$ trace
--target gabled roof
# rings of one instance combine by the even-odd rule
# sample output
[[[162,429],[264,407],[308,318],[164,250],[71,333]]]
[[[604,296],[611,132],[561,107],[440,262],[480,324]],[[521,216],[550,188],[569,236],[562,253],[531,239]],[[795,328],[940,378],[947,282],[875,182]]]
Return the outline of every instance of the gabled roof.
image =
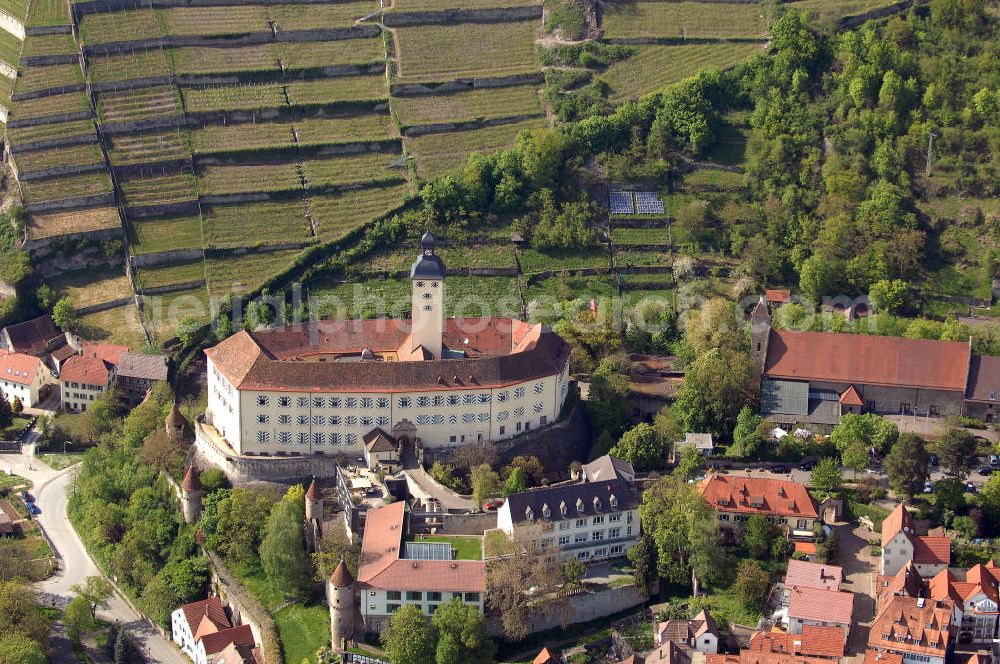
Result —
[[[950,540],[948,537],[932,536],[918,536],[910,538],[913,544],[913,548],[914,552],[913,557],[914,562],[920,564],[943,564],[947,565],[950,561]]]
[[[984,597],[995,604],[999,602],[997,581],[986,567],[982,565],[975,565],[966,572],[964,581],[959,580],[951,571],[946,568],[933,577],[928,584],[930,597],[934,599],[951,599],[956,605],[964,607],[965,603],[979,596]]]
[[[512,521],[515,525],[531,521],[558,521],[566,519],[574,519],[618,512],[637,508],[640,502],[640,496],[632,484],[622,480],[563,483],[510,495],[501,509],[509,508]]]
[[[33,356],[21,353],[4,352],[0,356],[0,379],[22,385],[31,385],[35,379],[41,360]]]
[[[788,303],[791,299],[791,292],[787,289],[766,289],[765,294],[766,300],[771,303]]]
[[[4,330],[11,344],[11,350],[17,352],[36,355],[44,353],[50,344],[64,335],[55,325],[50,315],[46,314],[34,319],[7,326]]]
[[[826,627],[810,625],[805,625],[801,634],[792,634],[775,629],[769,632],[756,632],[751,637],[749,648],[751,652],[798,655],[839,658],[844,655],[845,638],[843,629],[839,627]]]
[[[868,385],[901,386],[965,392],[970,363],[971,351],[968,343],[839,333],[784,331],[771,330],[763,374],[770,378],[797,380],[813,380]]]
[[[915,597],[925,595],[925,584],[912,561],[908,561],[893,577],[880,577],[878,581],[878,589],[879,603],[885,602],[890,595],[903,595]]]
[[[396,441],[390,435],[386,433],[380,428],[374,428],[362,437],[363,443],[369,452],[382,452],[397,451],[397,446]]]
[[[221,629],[230,628],[231,624],[220,599],[216,597],[210,597],[206,599],[180,606],[183,613],[191,634],[196,634],[203,617],[207,616],[211,622]]]
[[[843,577],[842,568],[835,565],[808,562],[793,559],[789,561],[784,584],[786,588],[804,587],[835,591],[840,589]]]
[[[220,631],[203,637],[200,641],[204,648],[206,655],[213,655],[221,652],[232,643],[238,646],[253,646],[255,643],[252,630],[249,624],[244,624],[239,626],[226,629]]]
[[[859,393],[852,383],[840,395],[839,402],[844,405],[857,406],[863,406],[864,404]]]
[[[136,378],[157,381],[167,379],[167,361],[164,355],[134,353],[125,351],[121,355],[117,363],[116,375],[123,377]]]
[[[606,454],[582,466],[584,476],[586,481],[593,482],[628,479],[634,478],[635,470],[631,463],[626,460]]]
[[[559,661],[551,651],[547,647],[543,647],[533,660],[531,664],[555,664]]]
[[[113,367],[111,363],[94,356],[88,356],[74,355],[67,359],[62,365],[58,380],[64,383],[69,382],[76,382],[94,385],[108,385]]]
[[[790,593],[787,616],[807,620],[816,620],[821,622],[843,624],[851,624],[853,617],[854,594],[850,592],[839,592],[823,590],[812,588],[793,588]]]
[[[117,365],[122,355],[129,350],[127,346],[107,343],[84,343],[80,355],[100,358],[113,365]]]
[[[864,664],[903,664],[902,655],[896,653],[884,652],[873,650],[867,650],[865,653]]]
[[[711,474],[699,484],[699,490],[703,498],[715,509],[729,512],[811,518],[818,518],[817,506],[804,485],[793,481],[755,477],[751,478],[728,475]]]
[[[900,503],[893,509],[887,517],[883,520],[881,528],[881,544],[883,548],[891,541],[896,534],[902,531],[909,537],[915,536],[915,526],[912,518],[906,509],[904,504]]]
[[[953,601],[917,598],[897,595],[892,597],[882,606],[870,629],[869,648],[887,649],[896,652],[942,657],[946,654],[954,629],[951,623],[954,606]]]

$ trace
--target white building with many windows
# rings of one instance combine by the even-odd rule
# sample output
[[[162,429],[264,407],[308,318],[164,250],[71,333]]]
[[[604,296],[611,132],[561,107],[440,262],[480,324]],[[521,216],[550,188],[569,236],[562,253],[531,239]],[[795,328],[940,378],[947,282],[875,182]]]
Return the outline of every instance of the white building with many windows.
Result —
[[[638,509],[640,497],[632,482],[633,473],[620,473],[612,472],[600,480],[569,482],[510,495],[497,511],[497,527],[516,539],[535,541],[539,548],[559,548],[564,558],[575,557],[585,562],[590,562],[623,557],[632,546],[638,542],[641,532]],[[614,470],[615,462],[625,463],[607,456],[586,465],[584,470],[601,466]]]
[[[547,327],[507,318],[443,318],[445,267],[434,251],[434,238],[428,233],[421,242],[421,252],[411,269],[413,319],[389,319],[322,321],[255,332],[241,331],[208,350],[208,404],[206,420],[236,453],[249,455],[361,454],[364,436],[379,428],[405,445],[419,438],[427,448],[502,440],[556,421],[569,390],[569,345]]]

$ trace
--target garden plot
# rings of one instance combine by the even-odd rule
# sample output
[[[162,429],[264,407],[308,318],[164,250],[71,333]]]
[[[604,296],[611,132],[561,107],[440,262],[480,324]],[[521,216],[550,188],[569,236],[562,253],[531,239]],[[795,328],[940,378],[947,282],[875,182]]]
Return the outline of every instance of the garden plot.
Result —
[[[846,16],[853,16],[894,4],[897,0],[797,0],[793,2],[786,2],[786,6],[790,9],[806,11],[810,16],[822,21],[833,20]]]
[[[120,166],[190,158],[190,154],[184,136],[179,129],[163,129],[135,134],[126,134],[109,137],[108,144],[108,151],[113,165]]]
[[[155,40],[165,36],[164,27],[155,10],[147,9],[137,9],[117,12],[86,14],[80,21],[80,33],[83,42],[89,46],[97,44],[130,41]]]
[[[191,132],[192,148],[195,154],[250,152],[274,149],[286,149],[294,147],[292,126],[291,122],[272,122],[254,122],[225,125],[210,125],[201,127]]]
[[[384,140],[389,137],[391,122],[388,115],[378,114],[368,114],[356,116],[331,118],[308,117],[293,121],[299,146],[309,146]]]
[[[354,25],[356,20],[369,14],[378,9],[378,2],[362,1],[360,2],[338,2],[327,4],[305,4],[269,5],[268,11],[277,31],[308,30],[350,27]]]
[[[77,46],[72,34],[52,34],[50,35],[34,35],[27,39],[21,52],[22,57],[33,57],[67,55],[77,55]]]
[[[202,247],[202,223],[199,215],[181,215],[183,216],[153,217],[133,220],[129,225],[130,249],[135,255],[163,252],[181,249],[189,249]]]
[[[219,298],[231,293],[245,293],[258,287],[264,280],[288,267],[299,253],[299,250],[251,253],[240,256],[230,256],[206,259],[206,269],[208,276],[209,293],[214,298]]]
[[[288,82],[287,87],[288,103],[292,106],[308,106],[333,104],[341,102],[373,101],[387,99],[388,93],[384,75],[362,75]]]
[[[339,40],[320,42],[283,42],[277,45],[276,50],[286,70],[292,70],[348,64],[362,65],[385,62],[384,42],[380,36],[372,38]]]
[[[393,107],[403,127],[407,127],[444,122],[460,122],[516,116],[545,115],[537,89],[532,86],[515,86],[500,88],[488,88],[456,93],[393,98]]]
[[[363,153],[358,155],[325,158],[303,159],[302,164],[307,187],[312,188],[356,184],[398,182],[405,180],[405,165],[393,166],[394,162],[399,161],[400,155],[387,153]]]
[[[139,290],[192,282],[205,279],[204,262],[200,259],[195,261],[166,266],[148,267],[137,268],[136,275],[137,286]]]
[[[668,221],[664,219],[661,227],[641,228],[622,228],[616,227],[612,229],[611,234],[612,243],[617,247],[631,245],[651,245],[656,244],[669,245],[673,242]]]
[[[335,194],[309,194],[309,207],[317,235],[321,241],[326,242],[335,240],[375,219],[379,218],[400,207],[410,192],[408,185],[376,187],[343,192]]]
[[[701,71],[714,68],[725,69],[733,66],[763,52],[763,44],[750,42],[721,42],[705,44],[658,45],[636,45],[637,52],[626,59],[614,63],[598,78],[609,86],[609,98],[616,103],[657,91],[665,86],[696,74]]]
[[[539,28],[538,20],[482,24],[434,25],[401,27],[394,30],[399,62],[398,82],[442,82],[461,78],[502,76],[534,72],[540,70],[535,50],[535,41]]]
[[[301,178],[295,164],[287,163],[276,163],[272,164],[231,166],[202,166],[199,170],[199,190],[204,195],[213,195],[301,190],[302,186]]]
[[[408,146],[408,153],[415,157],[416,172],[421,179],[428,181],[446,172],[462,167],[471,153],[487,154],[513,145],[518,134],[522,131],[539,129],[548,126],[545,117],[520,122],[486,127],[464,131],[423,135],[406,139]]]
[[[124,269],[114,269],[106,267],[63,273],[46,281],[60,297],[67,297],[71,299],[75,307],[80,308],[120,300],[131,297],[133,293],[130,280],[124,273]]]
[[[0,0],[0,9],[6,12],[19,20],[23,21],[27,15],[28,9],[28,0]]]
[[[639,267],[668,267],[672,265],[672,253],[668,250],[627,250],[627,251],[615,251],[615,263],[618,268]]]
[[[78,63],[44,66],[35,66],[25,67],[20,71],[14,86],[15,93],[24,94],[83,83],[83,76]]]
[[[396,0],[394,10],[400,12],[412,12],[439,11],[449,9],[490,9],[500,7],[509,8],[531,6],[539,6],[543,3],[538,0],[401,0]]]
[[[228,205],[213,205],[204,207],[206,245],[210,247],[238,247],[311,241],[312,237],[304,203],[300,198],[286,201],[270,201]]]
[[[125,345],[134,349],[141,349],[146,342],[134,303],[123,306],[80,317],[78,321],[80,329],[80,336],[87,340],[104,342]]]
[[[580,249],[572,251],[562,251],[544,252],[531,248],[519,250],[519,260],[523,274],[530,274],[553,270],[575,270],[583,268],[610,268],[610,255],[602,248],[597,247],[586,249]]]
[[[450,275],[447,282],[447,296],[445,300],[445,317],[456,317],[498,316],[519,318],[521,311],[516,277],[487,277]]]
[[[26,203],[36,203],[96,195],[111,192],[112,188],[110,176],[105,172],[61,176],[20,182]]]
[[[58,211],[29,214],[27,223],[29,236],[33,239],[41,239],[73,233],[81,233],[112,228],[121,227],[121,221],[117,209],[113,205],[67,211]]]
[[[689,191],[719,191],[732,193],[745,190],[749,185],[749,179],[744,174],[716,169],[697,169],[683,176],[683,187]]]
[[[21,120],[90,111],[89,103],[85,91],[68,93],[12,102],[12,107],[11,119]]]
[[[92,120],[81,120],[68,122],[44,124],[22,127],[7,127],[7,138],[14,147],[36,142],[60,140],[80,136],[94,136],[96,141],[95,127]]]
[[[5,30],[0,30],[0,59],[15,69],[17,69],[22,45],[21,41]]]
[[[139,207],[170,204],[191,201],[197,198],[196,180],[192,174],[180,172],[175,172],[146,177],[133,178],[120,183],[125,205],[132,207]]]
[[[39,171],[62,166],[80,166],[104,163],[103,156],[99,147],[95,142],[79,145],[46,149],[22,153],[15,156],[15,161],[18,165],[19,172]]]
[[[411,309],[411,285],[408,280],[392,279],[371,279],[366,281],[356,282],[319,284],[309,287],[308,297],[316,300],[316,315],[326,318],[341,319],[355,319],[367,315],[375,315],[386,313],[391,316],[405,317]],[[450,284],[454,277],[448,276],[449,297],[445,298],[446,303],[450,301]]]
[[[721,7],[717,3],[688,1],[670,2],[655,2],[622,2],[605,6],[602,18],[602,27],[607,38],[649,39],[664,38],[709,38],[728,39],[737,38],[766,39],[767,30],[760,8],[757,3],[741,3],[727,4]]]
[[[202,287],[191,289],[143,296],[143,308],[147,323],[157,340],[167,339],[175,335],[178,324],[186,318],[193,317],[201,321],[207,321],[211,311],[207,289]]]
[[[160,10],[163,24],[168,34],[179,36],[227,36],[252,33],[272,33],[265,7],[253,5],[237,5],[235,6],[189,7],[173,7]]]
[[[282,108],[287,106],[284,88],[282,84],[259,84],[253,85],[225,86],[206,88],[187,88],[183,89],[184,107],[189,112],[206,112],[230,110],[258,110],[272,108]]]
[[[553,310],[553,304],[557,305],[577,298],[587,301],[604,297],[615,297],[618,293],[614,279],[609,275],[600,275],[596,276],[559,276],[533,281],[525,289],[524,298],[529,315],[533,313],[537,315],[546,313],[555,320],[562,314],[560,309]]]
[[[93,82],[98,83],[113,82],[166,76],[169,72],[169,65],[162,49],[158,48],[153,48],[146,50],[140,50],[117,54],[90,56],[88,60],[88,71]]]
[[[247,46],[231,47],[183,47],[166,49],[167,56],[171,61],[177,74],[203,74],[270,71],[280,69],[277,44],[256,44]]]
[[[97,109],[100,119],[104,122],[125,122],[177,116],[182,113],[178,90],[171,85],[101,92],[97,93]]]
[[[25,27],[42,27],[68,25],[71,23],[68,5],[64,0],[31,0],[25,23]]]

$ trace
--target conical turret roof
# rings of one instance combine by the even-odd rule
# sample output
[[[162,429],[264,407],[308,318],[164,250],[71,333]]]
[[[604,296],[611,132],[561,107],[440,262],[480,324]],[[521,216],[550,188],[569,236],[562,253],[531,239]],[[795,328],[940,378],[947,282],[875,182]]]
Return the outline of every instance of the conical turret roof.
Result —
[[[187,420],[180,411],[177,402],[174,401],[170,412],[167,417],[166,422],[169,427],[174,428],[182,428],[187,424]]]
[[[340,562],[331,577],[330,581],[334,587],[342,588],[350,586],[354,584],[354,578],[348,569],[343,558],[341,558]]]
[[[203,488],[200,479],[199,474],[193,465],[188,467],[181,486],[184,491],[199,491]]]
[[[321,496],[317,486],[316,480],[313,479],[306,492],[305,497],[310,500],[318,500]]]

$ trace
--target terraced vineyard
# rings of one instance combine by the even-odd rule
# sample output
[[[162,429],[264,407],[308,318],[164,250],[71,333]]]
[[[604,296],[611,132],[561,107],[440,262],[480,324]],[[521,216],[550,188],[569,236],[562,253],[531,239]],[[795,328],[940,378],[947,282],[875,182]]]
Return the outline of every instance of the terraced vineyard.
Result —
[[[703,38],[728,39],[761,39],[766,37],[766,27],[758,5],[754,3],[742,3],[726,4],[723,9],[716,3],[691,1],[655,2],[620,2],[607,5],[603,13],[602,24],[607,39]]]

